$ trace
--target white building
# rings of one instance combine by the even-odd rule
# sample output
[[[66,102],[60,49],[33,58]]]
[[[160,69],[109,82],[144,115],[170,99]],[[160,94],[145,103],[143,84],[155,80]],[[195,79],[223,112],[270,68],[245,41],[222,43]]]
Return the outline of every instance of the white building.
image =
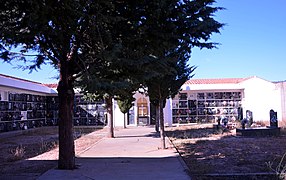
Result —
[[[239,115],[238,108],[242,108],[243,117],[245,117],[247,109],[253,113],[253,117],[254,121],[269,121],[269,111],[272,109],[278,112],[278,119],[282,120],[281,97],[281,92],[276,83],[273,83],[263,79],[253,76],[255,77],[243,78],[235,78],[213,79],[202,79],[200,80],[192,79],[186,82],[182,87],[182,89],[190,93],[198,94],[203,92],[205,96],[209,95],[213,95],[214,97],[205,97],[205,104],[202,108],[208,108],[211,106],[207,104],[213,102],[217,104],[210,108],[220,108],[229,110],[225,115],[229,116],[233,116],[237,119]],[[216,97],[214,96],[221,93],[223,97]]]
[[[155,117],[155,110],[150,103],[149,97],[140,92],[136,92],[134,96],[135,100],[134,105],[130,110],[129,113],[129,121],[126,125],[133,126],[137,126],[155,124],[155,119],[151,119]],[[124,125],[124,117],[119,108],[116,101],[114,101],[114,111],[115,123],[114,121],[115,126],[119,126],[123,127]],[[172,123],[172,115],[171,104],[171,100],[167,100],[166,107],[165,105],[164,112],[164,120],[166,125],[171,125]]]
[[[286,82],[272,82],[253,76],[254,77],[242,78],[232,78],[210,79],[193,79],[189,80],[183,85],[179,94],[173,99],[168,100],[164,110],[165,124],[168,125],[179,123],[186,123],[211,122],[213,123],[225,116],[229,120],[238,120],[246,117],[246,112],[248,111],[252,112],[253,121],[263,121],[269,126],[269,111],[272,109],[277,112],[277,117],[280,125],[282,125],[282,121],[286,122],[286,105],[285,98]],[[134,106],[131,112],[131,116],[134,117],[129,125],[154,124],[151,106],[149,102],[149,98],[139,93],[135,94],[136,101],[134,102]],[[119,111],[115,111],[116,120],[123,121]],[[115,103],[115,110],[118,109]],[[122,123],[117,125],[122,126]]]
[[[229,120],[236,120],[246,117],[246,111],[252,111],[253,121],[262,121],[269,122],[269,111],[272,109],[277,112],[277,117],[280,125],[286,121],[286,81],[276,82],[272,82],[253,76],[254,77],[242,78],[201,79],[193,79],[189,80],[183,85],[179,94],[174,99],[168,99],[164,111],[165,125],[170,125],[178,123],[194,123],[215,122],[223,117]],[[55,87],[47,86],[43,84],[0,74],[0,125],[6,122],[10,122],[8,116],[12,116],[17,122],[25,122],[32,126],[36,123],[52,118],[56,117],[55,109],[57,93]],[[141,93],[137,92],[134,96],[136,100],[133,107],[130,111],[127,125],[131,126],[135,126],[155,124],[154,118],[155,114],[154,108],[150,104],[149,97]],[[83,103],[76,109],[75,116],[79,125],[92,124],[90,115],[94,114],[99,115],[96,111],[101,108],[99,104],[89,106],[78,97],[76,103]],[[121,113],[116,101],[114,101],[114,114],[115,120],[114,125],[118,127],[124,126],[124,115]],[[50,117],[50,109],[54,110],[54,115]],[[93,113],[86,112],[82,112],[87,110]],[[0,127],[1,131],[5,127]],[[102,112],[99,116],[103,117]],[[37,112],[33,111],[35,108]]]

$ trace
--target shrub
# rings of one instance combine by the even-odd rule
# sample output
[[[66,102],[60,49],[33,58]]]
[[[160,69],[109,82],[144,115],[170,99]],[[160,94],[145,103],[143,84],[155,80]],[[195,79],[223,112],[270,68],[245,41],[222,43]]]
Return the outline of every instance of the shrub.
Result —
[[[284,179],[282,180],[286,179],[286,166],[285,159],[286,153],[285,153],[280,160],[280,161],[276,168],[271,167],[273,166],[273,162],[268,162],[266,163],[267,165],[270,169],[271,170],[275,172],[279,179]]]
[[[12,149],[10,150],[11,154],[10,162],[11,161],[15,161],[19,160],[23,158],[25,154],[25,148],[21,145],[19,146],[17,146],[16,149]]]

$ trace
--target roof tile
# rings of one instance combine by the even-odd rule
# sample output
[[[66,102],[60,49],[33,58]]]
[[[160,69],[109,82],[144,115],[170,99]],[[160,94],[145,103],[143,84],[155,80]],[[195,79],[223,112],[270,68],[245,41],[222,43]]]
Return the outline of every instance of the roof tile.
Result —
[[[215,78],[213,79],[191,79],[185,82],[185,84],[236,84],[246,80],[250,78]]]
[[[58,84],[57,83],[54,83],[50,84],[43,84],[43,85],[48,87],[51,88],[57,88]]]

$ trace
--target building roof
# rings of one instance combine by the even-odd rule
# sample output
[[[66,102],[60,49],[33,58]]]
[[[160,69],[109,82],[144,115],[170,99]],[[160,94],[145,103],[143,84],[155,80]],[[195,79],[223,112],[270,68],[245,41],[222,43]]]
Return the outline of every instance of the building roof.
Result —
[[[41,85],[42,83],[37,82],[33,81],[20,78],[7,75],[3,74],[0,74],[1,77],[2,75],[2,77],[14,80],[18,80],[32,83]]]
[[[10,76],[8,75],[0,74],[0,85],[3,86],[20,89],[24,89],[25,90],[38,92],[43,93],[48,93],[48,94],[52,93],[56,93],[57,92],[41,83],[24,79],[19,78]]]
[[[185,82],[185,85],[198,84],[237,84],[249,79],[253,77],[249,77],[247,78],[221,78],[205,79],[191,79]]]
[[[54,83],[50,84],[42,84],[50,88],[57,88],[58,84],[57,83]]]

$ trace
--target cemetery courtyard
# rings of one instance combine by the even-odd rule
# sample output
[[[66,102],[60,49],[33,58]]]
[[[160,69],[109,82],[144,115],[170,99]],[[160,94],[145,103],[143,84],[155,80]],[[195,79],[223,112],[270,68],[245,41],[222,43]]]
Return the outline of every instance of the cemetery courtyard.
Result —
[[[193,179],[203,179],[207,175],[214,174],[218,175],[229,174],[242,174],[247,173],[251,174],[256,173],[265,174],[274,172],[270,167],[276,169],[282,157],[286,151],[286,134],[283,128],[281,130],[281,135],[277,137],[246,137],[236,136],[235,129],[224,133],[214,130],[211,124],[171,127],[167,127],[165,132],[176,147],[185,162],[190,169],[190,173]],[[25,132],[21,134],[3,138],[5,133],[1,134],[1,138],[0,149],[1,153],[0,160],[2,162],[0,166],[0,171],[2,175],[30,173],[37,173],[41,174],[57,165],[57,157],[58,153],[57,144],[57,128],[53,127],[42,127],[34,130]],[[102,138],[108,130],[105,128],[89,133],[95,129],[87,131],[80,129],[76,130],[77,139],[75,142],[76,150],[76,154],[78,154]]]
[[[281,169],[284,167],[286,160],[283,156],[286,152],[286,134],[285,129],[281,128],[281,132],[280,136],[264,137],[248,137],[236,136],[236,129],[226,132],[218,131],[213,129],[213,125],[207,125],[184,126],[167,128],[167,134],[174,145],[175,145],[181,156],[189,168],[191,176],[195,179],[208,179],[206,174],[213,179],[228,179],[234,175],[238,175],[236,179],[241,179],[240,175],[247,174],[249,179],[256,179],[255,175],[259,174],[262,175],[259,179],[272,179],[267,174],[279,173],[282,171],[277,169],[281,162]]]

